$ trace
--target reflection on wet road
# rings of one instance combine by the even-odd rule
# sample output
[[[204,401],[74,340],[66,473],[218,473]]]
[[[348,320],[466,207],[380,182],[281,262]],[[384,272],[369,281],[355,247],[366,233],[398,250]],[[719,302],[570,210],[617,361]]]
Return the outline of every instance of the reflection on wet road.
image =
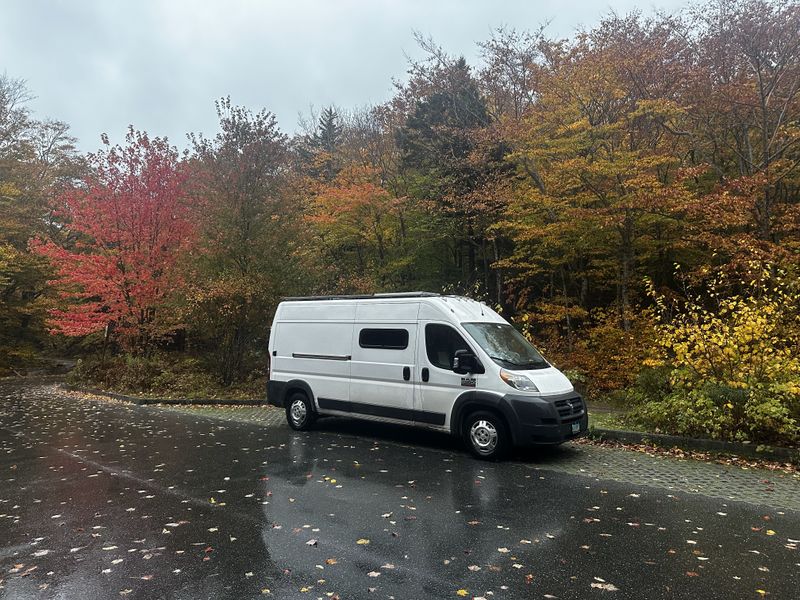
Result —
[[[536,469],[531,461],[496,464],[476,462],[444,437],[331,420],[310,433],[292,433],[288,428],[224,422],[146,407],[76,400],[64,396],[52,385],[8,381],[0,383],[0,598],[400,598],[714,598],[794,598],[800,578],[800,514],[667,490]]]

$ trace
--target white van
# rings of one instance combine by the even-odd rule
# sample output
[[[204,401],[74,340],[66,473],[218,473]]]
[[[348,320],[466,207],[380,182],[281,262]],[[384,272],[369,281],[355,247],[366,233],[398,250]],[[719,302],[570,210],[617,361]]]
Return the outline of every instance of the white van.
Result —
[[[588,420],[585,404],[565,375],[548,363],[516,329],[484,303],[463,297],[417,292],[365,296],[341,296],[286,298],[277,308],[269,339],[270,363],[268,399],[271,404],[285,408],[289,425],[298,431],[308,428],[318,416],[331,415],[418,425],[452,433],[462,438],[475,456],[497,460],[515,446],[560,443],[586,433]]]

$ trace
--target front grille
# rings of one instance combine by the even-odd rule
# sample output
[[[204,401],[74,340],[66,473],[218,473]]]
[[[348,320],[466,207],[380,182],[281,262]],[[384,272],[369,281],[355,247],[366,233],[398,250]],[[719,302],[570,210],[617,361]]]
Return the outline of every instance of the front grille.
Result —
[[[555,401],[555,406],[562,421],[567,420],[575,420],[570,417],[572,417],[583,414],[584,406],[582,399],[579,397],[564,399]]]

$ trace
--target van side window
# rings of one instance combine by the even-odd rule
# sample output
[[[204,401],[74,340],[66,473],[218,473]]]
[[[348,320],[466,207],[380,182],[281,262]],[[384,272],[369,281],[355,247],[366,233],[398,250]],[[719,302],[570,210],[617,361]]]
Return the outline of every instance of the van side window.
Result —
[[[361,329],[359,335],[359,345],[363,348],[391,349],[396,350],[402,350],[408,348],[409,336],[409,332],[404,329]]]
[[[462,349],[470,350],[470,348],[461,335],[454,329],[448,325],[436,324],[427,324],[425,330],[425,336],[426,350],[428,359],[431,364],[442,369],[452,370],[452,361],[456,351]]]

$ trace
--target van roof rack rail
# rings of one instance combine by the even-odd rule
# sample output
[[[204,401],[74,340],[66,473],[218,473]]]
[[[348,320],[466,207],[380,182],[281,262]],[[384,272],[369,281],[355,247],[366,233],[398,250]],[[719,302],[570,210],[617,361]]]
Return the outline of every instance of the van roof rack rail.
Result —
[[[432,297],[440,297],[439,293],[420,291],[412,292],[391,292],[370,294],[352,295],[333,295],[284,297],[280,299],[283,301],[304,301],[327,300],[341,300],[364,299],[395,298],[409,298]]]

